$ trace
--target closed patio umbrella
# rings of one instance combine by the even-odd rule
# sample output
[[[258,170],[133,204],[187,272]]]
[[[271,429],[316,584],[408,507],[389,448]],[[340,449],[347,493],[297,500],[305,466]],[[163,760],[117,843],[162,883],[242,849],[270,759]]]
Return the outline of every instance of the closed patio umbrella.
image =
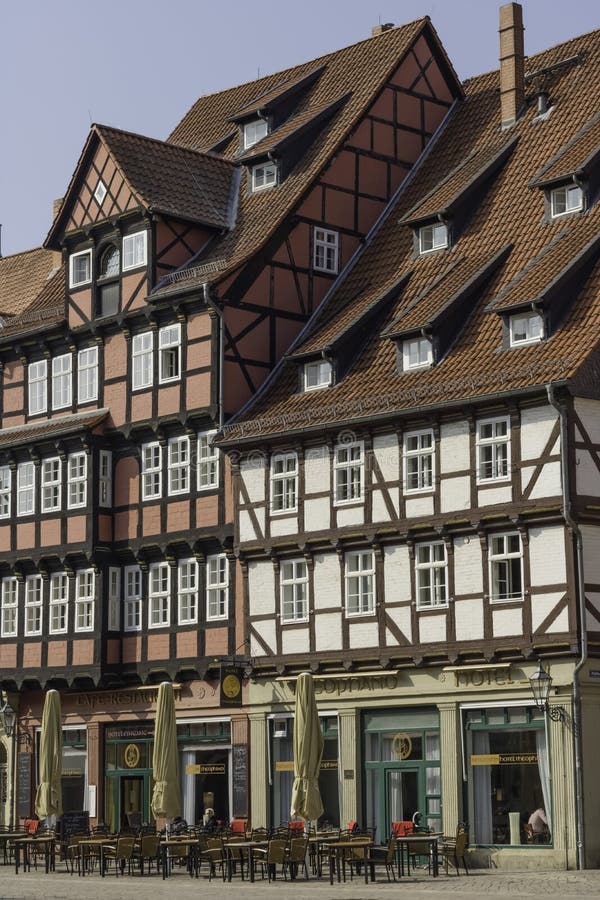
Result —
[[[46,819],[52,816],[58,816],[62,814],[62,787],[61,783],[62,769],[62,730],[60,693],[55,690],[50,690],[46,693],[43,711],[39,751],[39,769],[40,781],[35,800],[35,812],[40,819]]]
[[[294,754],[294,770],[295,778],[292,792],[291,815],[300,817],[307,821],[316,820],[324,811],[318,783],[319,772],[323,748],[323,737],[319,721],[312,675],[306,672],[300,674],[297,680],[293,744]]]
[[[159,685],[153,752],[153,771],[154,785],[151,806],[153,814],[171,820],[180,815],[181,807],[175,707],[173,688],[172,683],[164,682]]]

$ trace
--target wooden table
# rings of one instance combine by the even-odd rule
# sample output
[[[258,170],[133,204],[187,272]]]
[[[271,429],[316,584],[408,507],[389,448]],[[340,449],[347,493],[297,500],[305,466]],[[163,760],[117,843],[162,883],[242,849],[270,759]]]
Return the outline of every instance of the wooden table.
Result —
[[[55,869],[55,852],[56,840],[54,835],[48,835],[46,836],[32,836],[18,837],[13,841],[13,845],[15,857],[15,873],[19,874],[21,851],[23,852],[23,871],[30,871],[31,865],[31,851],[32,847],[42,847],[44,852],[45,868],[46,873]]]
[[[415,835],[408,835],[397,838],[397,845],[399,852],[399,862],[398,869],[399,875],[404,875],[404,853],[406,849],[407,873],[410,876],[410,853],[413,847],[422,848],[424,852],[418,855],[429,856],[431,873],[435,877],[439,875],[438,860],[438,840],[439,834],[417,834]]]
[[[117,836],[111,836],[105,835],[101,837],[84,838],[80,840],[77,845],[80,850],[80,864],[78,868],[78,873],[83,877],[85,876],[86,862],[86,858],[85,850],[91,850],[95,848],[99,849],[99,863],[101,876],[104,877],[104,860],[103,856],[104,846],[113,845],[117,842]],[[88,851],[87,858],[89,862],[90,856]]]
[[[179,837],[160,840],[160,852],[162,867],[162,876],[164,881],[169,875],[169,850],[176,847],[179,848],[186,847],[188,852],[188,870],[190,877],[193,877],[194,871],[189,859],[190,849],[195,846],[199,846],[200,840],[195,836],[191,837]]]
[[[368,866],[367,862],[369,849],[373,844],[373,839],[369,837],[365,837],[352,840],[340,840],[328,842],[327,846],[329,859],[330,884],[333,885],[334,881],[334,869],[337,873],[337,881],[340,882],[342,869],[344,873],[344,881],[345,879],[345,871],[344,852],[350,849],[353,850],[362,851],[365,883],[368,883]]]
[[[12,841],[25,838],[29,836],[27,832],[23,830],[19,831],[11,832],[0,832],[0,847],[2,847],[4,858],[4,864],[8,864],[9,860],[8,853],[8,844]]]
[[[262,840],[256,841],[248,840],[243,841],[233,841],[224,844],[224,848],[225,861],[227,865],[227,880],[231,882],[233,871],[233,860],[229,851],[229,848],[244,850],[248,852],[248,873],[250,882],[254,882],[255,878],[254,851],[268,849],[268,840]]]

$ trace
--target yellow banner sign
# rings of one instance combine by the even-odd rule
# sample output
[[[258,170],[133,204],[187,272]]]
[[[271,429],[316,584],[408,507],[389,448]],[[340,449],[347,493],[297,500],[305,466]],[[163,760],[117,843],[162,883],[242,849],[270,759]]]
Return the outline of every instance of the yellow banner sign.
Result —
[[[280,772],[294,772],[294,763],[291,761],[275,761],[275,771]],[[338,760],[322,760],[320,766],[320,770],[330,770],[338,768]]]
[[[185,770],[186,774],[190,775],[211,774],[220,774],[224,775],[226,772],[225,764],[187,764]]]
[[[470,760],[472,766],[516,765],[531,764],[538,764],[538,758],[536,753],[520,753],[510,754],[505,753],[501,754],[483,754],[471,755]]]

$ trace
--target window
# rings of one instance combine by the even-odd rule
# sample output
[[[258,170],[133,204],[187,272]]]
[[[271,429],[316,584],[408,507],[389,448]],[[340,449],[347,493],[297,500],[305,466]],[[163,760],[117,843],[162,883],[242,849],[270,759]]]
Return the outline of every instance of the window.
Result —
[[[141,625],[142,574],[141,570],[138,566],[125,567],[125,580],[124,631],[141,631]]]
[[[33,575],[27,577],[25,581],[25,635],[40,635],[42,631],[42,579],[40,575]]]
[[[503,417],[479,421],[477,427],[477,467],[478,483],[501,480],[507,480],[509,476],[510,442],[510,427],[508,417]]]
[[[0,519],[9,518],[11,513],[11,493],[12,479],[10,466],[0,466]]]
[[[111,244],[104,249],[100,258],[97,300],[97,315],[102,316],[116,315],[119,309],[120,295],[120,283],[119,279],[121,266],[121,260],[119,248]]]
[[[137,390],[151,386],[153,382],[153,336],[152,332],[146,332],[133,336],[132,347],[132,389]]]
[[[295,511],[297,507],[298,458],[296,452],[273,454],[271,461],[271,513]]]
[[[98,347],[83,348],[78,353],[78,403],[81,404],[97,400],[98,394]]]
[[[12,637],[17,636],[18,628],[18,583],[16,577],[8,577],[2,579],[1,593],[2,609],[0,637]]]
[[[243,129],[244,149],[248,149],[257,143],[268,134],[268,124],[266,120],[262,119],[257,119],[245,124]]]
[[[61,460],[57,458],[43,460],[41,469],[42,503],[42,512],[49,512],[59,510],[61,505]]]
[[[59,409],[72,406],[72,354],[65,354],[52,359],[52,409]]]
[[[159,334],[159,377],[160,383],[175,381],[180,378],[181,330],[181,324],[175,324],[160,329]]]
[[[302,621],[308,618],[308,576],[307,563],[303,560],[282,561],[280,572],[281,606],[281,622],[287,622]]]
[[[492,602],[523,600],[523,592],[522,547],[521,536],[518,532],[490,536],[489,540],[490,598]]]
[[[120,272],[120,252],[117,246],[111,244],[102,253],[100,264],[100,278],[115,278],[119,276]]]
[[[375,607],[375,580],[374,555],[372,551],[357,551],[346,554],[345,561],[346,615],[351,616],[373,614]]]
[[[159,442],[142,445],[142,461],[141,470],[142,492],[142,499],[145,500],[153,499],[161,496],[162,492],[162,449]]]
[[[228,614],[228,561],[225,553],[213,556],[208,556],[206,560],[206,588],[207,610],[207,620],[222,619],[227,618]]]
[[[543,320],[540,314],[534,313],[524,313],[510,317],[510,346],[516,346],[534,343],[541,341],[543,337]]]
[[[112,505],[112,451],[100,450],[99,455],[99,505],[104,508],[110,508]]]
[[[256,166],[252,168],[252,191],[255,192],[269,188],[277,184],[277,167],[275,163],[270,162]]]
[[[442,541],[433,543],[417,545],[415,549],[415,567],[416,573],[417,609],[427,609],[433,607],[446,606],[448,602],[447,577],[447,559],[446,546]]]
[[[17,465],[17,516],[23,516],[35,513],[35,495],[34,491],[35,479],[35,467],[33,462],[24,462]]]
[[[433,361],[432,344],[428,338],[412,338],[403,342],[402,349],[402,362],[403,370],[409,370],[425,368],[431,366]]]
[[[71,288],[81,286],[91,282],[92,256],[92,251],[89,249],[71,255],[69,261],[69,271],[70,275],[69,282]]]
[[[28,364],[28,385],[29,415],[35,415],[47,411],[47,360],[42,360]]]
[[[195,559],[181,560],[178,564],[178,622],[180,625],[197,623],[198,615],[198,565]]]
[[[118,631],[120,627],[121,584],[121,570],[117,567],[109,567],[108,572],[108,630],[113,631]]]
[[[199,491],[218,487],[219,481],[219,451],[212,441],[217,431],[209,431],[198,434],[198,482],[197,486]]]
[[[85,507],[87,500],[87,460],[85,452],[80,452],[69,455],[67,464],[68,472],[68,509]]]
[[[75,632],[89,631],[93,630],[94,624],[95,578],[93,570],[77,571],[76,578],[75,605]]]
[[[404,488],[407,493],[432,490],[433,486],[434,460],[434,439],[432,429],[423,431],[406,433],[404,437]]]
[[[173,495],[185,493],[189,490],[189,471],[190,467],[189,448],[189,438],[185,436],[170,439],[168,446],[168,491],[169,495]]]
[[[134,234],[128,235],[123,238],[123,271],[132,269],[146,265],[147,257],[147,232],[143,231]]]
[[[314,227],[314,240],[313,267],[318,270],[334,274],[338,273],[339,261],[338,263],[339,251],[339,235],[337,231],[330,230],[318,227]]]
[[[105,197],[106,197],[107,191],[106,187],[101,179],[100,179],[97,184],[96,188],[94,192],[94,197],[99,206],[101,206]]]
[[[419,239],[419,253],[423,254],[448,247],[448,230],[446,225],[442,223],[434,223],[420,228],[418,233]]]
[[[170,620],[170,571],[169,564],[165,562],[151,565],[149,572],[149,607],[148,628],[162,627],[168,625]]]
[[[335,500],[336,504],[363,500],[364,462],[364,444],[359,442],[336,445],[334,452],[334,468]]]
[[[330,362],[326,360],[311,362],[304,364],[303,379],[303,386],[305,391],[316,390],[325,387],[330,386],[332,382],[332,366]]]
[[[571,213],[583,209],[583,193],[580,187],[576,185],[568,185],[559,187],[551,191],[550,199],[551,201],[551,215],[553,218]]]
[[[56,573],[51,576],[50,583],[49,632],[53,634],[66,633],[68,628],[68,576],[64,573]]]

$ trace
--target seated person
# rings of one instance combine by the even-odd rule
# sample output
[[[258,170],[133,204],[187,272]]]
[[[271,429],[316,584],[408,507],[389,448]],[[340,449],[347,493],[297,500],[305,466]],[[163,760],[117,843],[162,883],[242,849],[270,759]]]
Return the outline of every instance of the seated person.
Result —
[[[543,839],[542,836],[546,834],[548,829],[548,824],[545,810],[541,807],[539,807],[533,811],[529,817],[528,824],[532,829],[534,840],[539,841]]]

